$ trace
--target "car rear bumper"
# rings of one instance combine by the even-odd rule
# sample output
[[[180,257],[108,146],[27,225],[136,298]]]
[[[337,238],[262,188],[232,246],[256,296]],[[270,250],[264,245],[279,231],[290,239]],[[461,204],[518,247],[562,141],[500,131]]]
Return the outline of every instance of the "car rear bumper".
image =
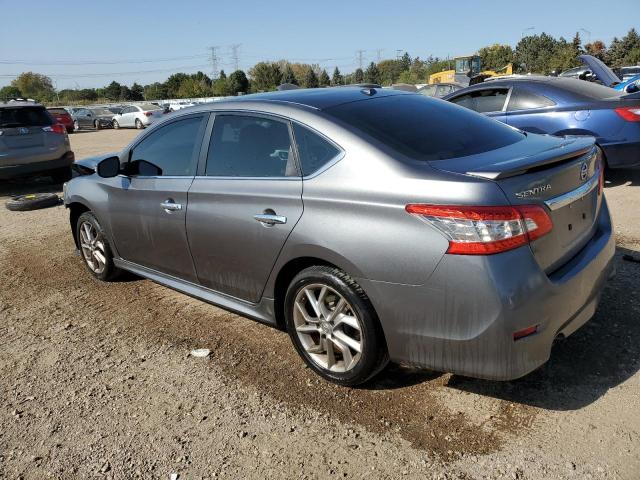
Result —
[[[36,162],[32,163],[13,165],[0,165],[0,179],[7,179],[31,175],[40,173],[44,173],[71,166],[75,159],[73,151],[68,151],[60,157],[50,160]]]
[[[622,143],[602,145],[602,148],[606,158],[608,166],[611,168],[629,168],[640,167],[640,142],[632,142],[628,143]]]
[[[404,285],[358,279],[370,298],[379,315],[386,338],[390,356],[393,361],[474,377],[498,380],[511,380],[525,375],[545,363],[549,358],[553,341],[559,336],[568,336],[590,319],[595,311],[605,283],[614,273],[613,260],[615,245],[608,208],[603,200],[596,233],[586,246],[563,267],[549,276],[540,269],[528,246],[491,256],[445,255],[426,285],[418,286]],[[532,326],[537,326],[537,333],[514,341],[514,333]]]

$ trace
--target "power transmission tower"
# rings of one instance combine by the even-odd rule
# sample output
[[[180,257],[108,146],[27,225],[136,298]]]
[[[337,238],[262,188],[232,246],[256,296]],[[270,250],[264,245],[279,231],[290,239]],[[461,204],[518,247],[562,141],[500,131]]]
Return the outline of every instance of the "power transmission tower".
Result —
[[[379,63],[382,59],[382,55],[383,49],[377,49],[377,60]]]
[[[240,70],[239,69],[239,49],[241,45],[242,44],[234,44],[230,46],[231,52],[231,56],[233,60],[234,66],[234,71]]]
[[[402,55],[402,51],[401,49],[397,49],[396,52],[396,60],[400,60],[400,59]]]
[[[356,53],[356,58],[360,69],[362,70],[363,66],[363,55],[365,51],[363,50],[357,50]]]
[[[217,54],[218,46],[210,46],[209,49],[211,53],[211,57],[212,73],[211,77],[213,81],[214,80],[218,78],[219,71],[218,68],[218,62],[219,60]]]

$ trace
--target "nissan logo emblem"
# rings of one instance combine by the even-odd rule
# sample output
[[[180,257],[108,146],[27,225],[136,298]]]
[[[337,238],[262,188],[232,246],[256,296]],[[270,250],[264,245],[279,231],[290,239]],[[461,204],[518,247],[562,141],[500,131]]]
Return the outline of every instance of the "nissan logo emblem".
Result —
[[[580,177],[581,181],[585,181],[587,179],[588,171],[588,166],[586,162],[584,162],[581,167],[580,170]]]

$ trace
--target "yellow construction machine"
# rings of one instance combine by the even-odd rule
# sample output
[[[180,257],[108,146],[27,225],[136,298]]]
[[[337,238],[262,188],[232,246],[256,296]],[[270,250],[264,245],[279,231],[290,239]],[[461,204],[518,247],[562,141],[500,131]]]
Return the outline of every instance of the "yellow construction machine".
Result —
[[[481,82],[485,79],[491,77],[509,75],[513,74],[513,66],[511,62],[498,71],[490,70],[481,71],[481,58],[477,55],[471,55],[469,56],[462,56],[454,58],[455,69],[447,70],[430,75],[428,81],[429,84],[443,83],[457,83],[466,86]]]

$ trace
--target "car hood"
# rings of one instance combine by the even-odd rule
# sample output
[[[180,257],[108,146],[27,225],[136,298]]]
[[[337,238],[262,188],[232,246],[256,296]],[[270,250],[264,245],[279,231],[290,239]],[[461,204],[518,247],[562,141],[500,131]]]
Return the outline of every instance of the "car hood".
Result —
[[[596,77],[605,85],[611,87],[620,82],[620,78],[603,62],[595,57],[590,55],[580,55],[579,57],[582,62],[588,66]]]

